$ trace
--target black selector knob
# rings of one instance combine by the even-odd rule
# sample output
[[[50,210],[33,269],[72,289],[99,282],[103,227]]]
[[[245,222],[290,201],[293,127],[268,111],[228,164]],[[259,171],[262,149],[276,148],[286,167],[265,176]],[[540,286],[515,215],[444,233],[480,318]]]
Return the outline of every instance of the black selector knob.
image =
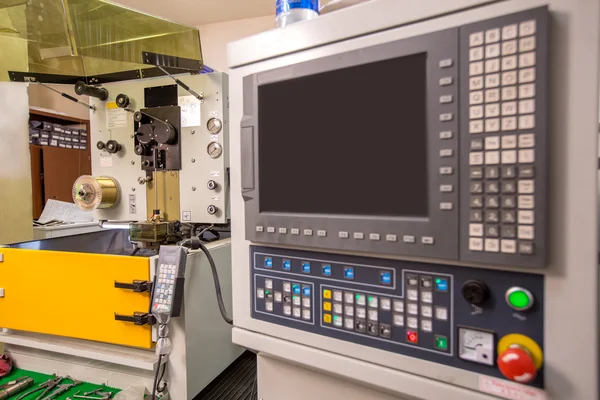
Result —
[[[145,147],[143,145],[139,144],[134,147],[134,151],[136,155],[140,156],[145,154]]]
[[[109,153],[114,154],[118,152],[122,149],[122,147],[117,141],[113,140],[109,140],[106,144],[106,149]]]
[[[100,141],[99,140],[96,144],[97,149],[100,150],[104,150],[106,148],[106,144],[104,142]]]
[[[484,304],[488,300],[489,296],[489,290],[488,286],[484,283],[480,281],[476,280],[467,280],[463,285],[461,291],[463,297],[468,303],[473,305],[480,306]]]
[[[125,108],[130,104],[130,100],[128,96],[125,94],[119,94],[116,98],[116,103],[119,108]]]
[[[207,208],[207,210],[208,214],[213,215],[217,213],[218,209],[217,207],[213,205],[209,205]]]
[[[207,188],[210,190],[215,190],[217,188],[218,184],[213,180],[209,180],[207,183]]]

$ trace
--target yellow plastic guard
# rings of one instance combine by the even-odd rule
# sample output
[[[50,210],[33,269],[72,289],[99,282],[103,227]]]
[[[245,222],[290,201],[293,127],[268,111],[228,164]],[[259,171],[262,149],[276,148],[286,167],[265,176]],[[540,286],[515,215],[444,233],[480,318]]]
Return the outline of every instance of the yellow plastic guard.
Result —
[[[150,293],[136,293],[131,290],[114,288],[114,281],[131,283],[135,280],[150,280],[149,258],[80,253],[0,248],[4,260],[0,264],[0,288],[4,289],[4,297],[0,297],[0,327],[31,332],[55,335],[150,349],[152,345],[150,325],[139,326],[129,322],[115,321],[115,313],[130,316],[135,312],[148,312]]]

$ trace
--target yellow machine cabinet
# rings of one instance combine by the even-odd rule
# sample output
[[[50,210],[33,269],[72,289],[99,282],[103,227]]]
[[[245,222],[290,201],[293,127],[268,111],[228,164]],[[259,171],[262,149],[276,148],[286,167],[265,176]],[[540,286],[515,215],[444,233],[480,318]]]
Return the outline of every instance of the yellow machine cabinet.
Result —
[[[4,295],[0,297],[0,327],[16,330],[62,336],[142,348],[152,348],[151,325],[136,325],[131,322],[117,320],[116,315],[131,317],[136,313],[148,313],[151,293],[116,287],[115,283],[131,284],[135,281],[150,281],[150,261],[148,257],[81,252],[80,238],[70,244],[80,252],[68,252],[69,242],[65,240],[57,241],[60,251],[46,250],[34,250],[30,248],[51,248],[52,239],[22,245],[18,248],[0,248],[0,295],[3,289]],[[97,239],[107,232],[115,238],[121,237],[118,232],[111,231],[79,236],[88,238],[95,244],[88,247],[98,252],[98,244],[105,242]],[[113,248],[106,251],[115,253],[113,240]]]

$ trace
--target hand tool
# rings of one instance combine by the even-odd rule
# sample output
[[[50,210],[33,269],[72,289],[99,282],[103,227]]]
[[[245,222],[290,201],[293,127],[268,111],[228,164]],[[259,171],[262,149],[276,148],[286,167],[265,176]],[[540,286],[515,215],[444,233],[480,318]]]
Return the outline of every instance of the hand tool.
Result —
[[[74,383],[66,384],[61,384],[57,385],[57,389],[53,392],[47,396],[42,399],[43,400],[51,400],[62,394],[66,392],[73,387],[77,386],[77,385],[81,384],[81,381],[76,380],[68,376],[64,379],[68,379],[72,381]]]
[[[0,386],[0,400],[6,399],[33,385],[34,381],[33,378],[25,376],[12,381]]]
[[[43,390],[43,391],[35,400],[39,400],[43,397],[50,391],[56,387],[62,380],[62,377],[57,377],[56,374],[53,374],[53,377],[47,381],[40,384],[38,387],[28,391],[20,395],[16,400],[20,400],[38,391]]]

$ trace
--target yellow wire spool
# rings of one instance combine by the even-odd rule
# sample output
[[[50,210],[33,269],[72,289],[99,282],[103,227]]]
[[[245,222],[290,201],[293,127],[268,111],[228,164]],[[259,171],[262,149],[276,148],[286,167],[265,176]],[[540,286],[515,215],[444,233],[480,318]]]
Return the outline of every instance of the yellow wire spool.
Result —
[[[116,179],[107,176],[97,177],[85,175],[78,178],[73,185],[72,193],[73,201],[81,210],[90,211],[97,209],[106,209],[114,207],[120,201],[120,187]]]

